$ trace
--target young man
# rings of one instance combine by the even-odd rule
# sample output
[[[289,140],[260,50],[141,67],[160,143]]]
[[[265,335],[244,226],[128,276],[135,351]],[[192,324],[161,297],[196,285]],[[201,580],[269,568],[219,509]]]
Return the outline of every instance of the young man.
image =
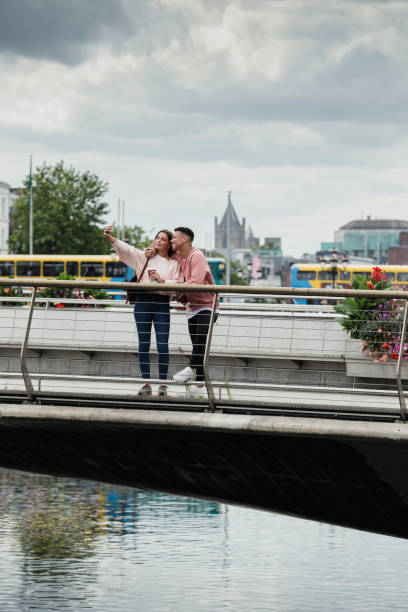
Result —
[[[203,365],[206,341],[209,329],[214,294],[209,292],[192,292],[186,294],[188,301],[186,313],[187,315],[189,332],[192,344],[192,353],[189,366],[174,375],[173,379],[178,382],[187,382],[195,380],[197,384],[190,386],[190,390],[193,395],[198,396],[203,393],[204,372]],[[174,252],[173,257],[178,260],[185,284],[198,284],[215,285],[214,280],[203,252],[193,247],[194,233],[189,227],[176,227],[171,241]]]

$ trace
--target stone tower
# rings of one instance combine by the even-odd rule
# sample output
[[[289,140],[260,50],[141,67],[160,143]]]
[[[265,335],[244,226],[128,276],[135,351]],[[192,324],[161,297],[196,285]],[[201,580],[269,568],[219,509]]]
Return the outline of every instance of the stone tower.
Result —
[[[241,224],[231,201],[230,194],[228,200],[228,204],[220,223],[218,225],[218,218],[215,216],[215,249],[227,249],[227,236],[228,216],[229,214],[230,230],[230,244],[231,248],[246,248],[246,229],[245,227],[246,221],[244,217]]]

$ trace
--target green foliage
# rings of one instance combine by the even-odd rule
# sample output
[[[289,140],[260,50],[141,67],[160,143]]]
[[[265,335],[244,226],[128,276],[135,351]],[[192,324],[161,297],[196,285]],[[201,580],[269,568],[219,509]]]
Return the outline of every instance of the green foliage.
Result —
[[[231,285],[242,285],[247,286],[249,284],[245,270],[243,270],[241,264],[237,261],[231,260],[231,271],[230,275],[231,279]]]
[[[7,286],[0,286],[0,295],[8,298],[13,297],[18,297],[20,298],[25,296],[21,287]],[[20,306],[24,305],[24,302],[5,301],[2,303],[4,307],[16,306]]]
[[[108,188],[107,183],[88,171],[81,173],[72,167],[65,167],[62,160],[54,166],[44,164],[36,169],[33,175],[33,248],[35,254],[101,254],[109,252],[109,244],[105,241],[101,230],[108,210],[108,204],[102,200]],[[24,182],[27,195],[18,198],[15,203],[10,226],[9,248],[13,252],[23,254],[29,252],[29,212],[28,207],[29,175]]]
[[[55,298],[56,302],[61,298],[74,299],[94,299],[107,300],[112,298],[105,290],[96,288],[82,289],[66,287],[47,287],[38,291],[38,296],[49,298]],[[71,276],[65,273],[60,273],[56,280],[76,280],[74,276]],[[64,304],[63,307],[75,307],[75,304]],[[61,307],[62,307],[62,304],[57,304]]]
[[[153,229],[150,233],[150,237],[141,226],[137,225],[129,226],[125,225],[124,232],[125,240],[131,245],[137,248],[144,248],[151,245],[153,237]],[[112,232],[112,236],[119,238],[119,233],[117,229]]]

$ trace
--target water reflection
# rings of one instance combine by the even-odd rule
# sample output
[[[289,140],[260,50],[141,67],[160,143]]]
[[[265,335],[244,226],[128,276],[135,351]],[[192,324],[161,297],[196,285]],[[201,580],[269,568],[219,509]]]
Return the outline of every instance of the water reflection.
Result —
[[[286,612],[332,610],[337,612],[405,610],[408,593],[404,571],[408,555],[408,542],[257,511],[86,481],[64,479],[0,470],[0,599],[2,611],[49,610],[109,612],[115,609],[125,612],[142,611],[197,612],[219,610],[234,611],[240,609]]]
[[[99,594],[94,591],[99,579],[97,572],[98,563],[107,561],[111,555],[116,557],[121,545],[132,549],[133,563],[140,563],[137,554],[137,535],[140,514],[148,512],[150,522],[161,519],[163,515],[192,515],[203,514],[213,515],[220,512],[220,504],[167,496],[164,507],[157,503],[160,494],[92,482],[55,478],[0,469],[0,537],[2,543],[8,542],[6,557],[0,556],[0,571],[3,576],[8,575],[8,579],[0,589],[0,601],[8,603],[1,610],[49,609],[66,610],[93,609],[90,602],[99,600]],[[116,559],[112,574],[119,568]],[[97,604],[95,610],[112,609],[101,607]],[[126,543],[126,537],[133,536],[132,541]]]
[[[0,469],[0,518],[6,517],[13,522],[23,552],[36,557],[46,557],[52,559],[83,558],[94,554],[96,544],[99,538],[105,534],[121,536],[137,532],[140,507],[145,511],[148,507],[151,518],[168,512],[186,514],[219,514],[221,506],[217,503],[193,500],[165,495],[161,496],[167,500],[165,506],[156,503],[161,494],[86,481],[59,479],[50,477]]]

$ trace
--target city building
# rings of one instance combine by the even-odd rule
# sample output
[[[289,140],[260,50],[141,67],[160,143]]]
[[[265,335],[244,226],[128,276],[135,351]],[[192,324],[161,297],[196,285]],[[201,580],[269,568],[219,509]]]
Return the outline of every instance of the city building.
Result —
[[[264,243],[261,247],[262,250],[272,254],[281,255],[282,253],[281,237],[265,237],[264,242]]]
[[[390,247],[388,250],[388,263],[394,265],[399,265],[408,264],[408,232],[401,232],[399,238],[399,246],[395,247]]]
[[[9,212],[13,204],[16,197],[16,190],[12,189],[9,184],[0,181],[0,254],[8,254],[9,219]]]
[[[280,275],[282,254],[280,237],[266,237],[262,246],[259,238],[255,237],[251,227],[247,228],[245,217],[241,223],[229,196],[226,209],[220,223],[215,216],[215,250],[227,256],[227,242],[228,224],[230,232],[230,247],[231,259],[240,262],[243,276],[251,280],[251,284],[268,284],[273,285],[280,284]]]
[[[254,236],[253,232],[251,227],[249,225],[246,235],[246,248],[250,249],[254,249],[259,248],[260,240],[260,239]]]
[[[342,226],[339,230],[335,231],[333,242],[321,242],[321,250],[329,250],[333,248],[346,253],[349,256],[371,258],[377,263],[384,264],[389,262],[389,249],[396,247],[401,247],[400,240],[400,235],[408,232],[408,221],[391,219],[373,219],[368,215],[366,219],[354,220]]]
[[[240,221],[230,198],[229,199],[226,209],[220,223],[218,225],[218,218],[215,216],[215,249],[227,249],[227,241],[228,223],[229,221],[230,235],[230,248],[241,249],[247,247],[246,240],[246,220],[244,217],[240,223]]]

